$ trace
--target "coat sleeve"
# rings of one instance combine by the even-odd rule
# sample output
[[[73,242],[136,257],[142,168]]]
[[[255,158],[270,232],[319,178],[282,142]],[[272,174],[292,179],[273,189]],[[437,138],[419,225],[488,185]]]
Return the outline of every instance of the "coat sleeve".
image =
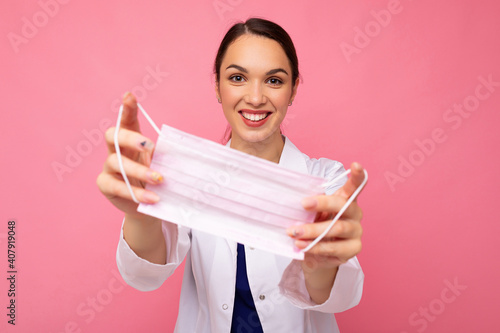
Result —
[[[116,259],[119,272],[127,284],[141,291],[150,291],[159,288],[167,278],[173,274],[175,270],[183,261],[190,247],[190,229],[184,228],[172,223],[163,221],[162,224],[162,229],[167,245],[167,263],[164,265],[155,264],[139,257],[135,253],[124,239],[123,234],[123,224],[120,234],[120,238],[117,250]]]
[[[359,304],[362,295],[363,287],[364,275],[356,257],[354,257],[340,266],[333,286],[328,299],[322,304],[317,304],[311,300],[305,284],[305,280],[300,261],[294,259],[285,270],[279,285],[281,293],[294,305],[305,310],[311,310],[328,313],[338,313],[349,309]]]
[[[359,304],[362,294],[363,289],[364,275],[360,265],[356,257],[353,257],[345,263],[340,265],[331,291],[328,299],[322,304],[317,304],[312,301],[306,287],[304,276],[300,261],[294,260],[288,265],[283,274],[279,285],[280,291],[292,304],[302,309],[330,313],[338,313],[349,309]],[[339,162],[323,158],[317,160],[306,158],[307,167],[310,174],[323,177],[327,179],[334,179],[345,171],[343,165]],[[348,177],[344,177],[326,189],[324,193],[331,195],[343,185],[346,181]]]

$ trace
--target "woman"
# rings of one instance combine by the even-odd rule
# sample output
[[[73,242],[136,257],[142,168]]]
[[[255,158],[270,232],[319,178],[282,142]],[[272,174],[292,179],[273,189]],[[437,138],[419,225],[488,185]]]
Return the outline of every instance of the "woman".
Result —
[[[176,332],[337,332],[338,328],[333,313],[343,311],[358,304],[362,292],[363,274],[355,256],[361,249],[361,210],[355,201],[347,210],[323,240],[306,253],[304,261],[297,261],[253,249],[231,241],[185,228],[138,213],[120,173],[113,143],[114,127],[106,132],[109,155],[97,180],[99,188],[113,204],[126,214],[117,253],[117,263],[123,278],[132,286],[140,290],[152,290],[158,288],[186,258],[186,262]],[[230,147],[280,164],[284,167],[327,178],[333,178],[344,170],[340,163],[325,159],[312,159],[301,153],[280,131],[280,126],[297,93],[299,82],[298,60],[291,39],[281,27],[269,21],[254,18],[233,26],[222,40],[214,65],[216,80],[215,93],[231,129]],[[125,171],[132,180],[136,197],[143,203],[155,203],[160,199],[154,192],[144,189],[144,183],[157,184],[164,181],[162,175],[148,168],[155,143],[140,134],[135,97],[128,93],[123,98],[124,112],[118,137],[122,152]],[[347,182],[328,189],[327,194],[303,199],[303,209],[317,212],[316,223],[288,228],[287,232],[298,248],[304,248],[324,230],[333,216],[343,205],[363,180],[363,168],[354,162],[351,176]]]

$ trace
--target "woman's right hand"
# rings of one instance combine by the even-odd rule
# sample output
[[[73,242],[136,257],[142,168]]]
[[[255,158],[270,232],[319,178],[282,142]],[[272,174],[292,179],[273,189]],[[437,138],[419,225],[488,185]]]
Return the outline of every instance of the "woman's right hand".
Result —
[[[158,195],[151,191],[145,189],[145,184],[158,184],[164,181],[161,174],[149,168],[154,147],[153,141],[141,134],[137,117],[137,102],[134,96],[130,93],[126,93],[123,98],[123,111],[118,136],[118,140],[123,163],[124,170],[132,187],[135,196],[141,203],[155,203],[159,201]],[[116,128],[112,127],[106,131],[105,136],[108,148],[108,156],[103,166],[103,170],[97,178],[97,184],[100,190],[108,199],[116,207],[130,216],[141,219],[147,219],[145,215],[137,212],[137,208],[138,204],[134,202],[124,181],[119,168],[118,159],[114,144],[114,135]]]

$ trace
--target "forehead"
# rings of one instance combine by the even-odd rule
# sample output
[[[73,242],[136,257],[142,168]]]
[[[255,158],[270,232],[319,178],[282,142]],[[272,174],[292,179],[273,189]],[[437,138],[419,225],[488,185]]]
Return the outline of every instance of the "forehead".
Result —
[[[223,59],[221,69],[224,70],[229,64],[235,64],[250,69],[259,69],[268,70],[272,68],[279,68],[290,69],[290,65],[285,52],[279,43],[274,40],[265,37],[249,34],[245,34],[236,39],[228,48]]]

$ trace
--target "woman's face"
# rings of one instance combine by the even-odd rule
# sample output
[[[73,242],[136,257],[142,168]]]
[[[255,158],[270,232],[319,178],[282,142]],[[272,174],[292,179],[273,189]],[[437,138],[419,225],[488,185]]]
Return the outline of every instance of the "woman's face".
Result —
[[[288,106],[295,96],[298,82],[293,87],[292,72],[287,56],[279,43],[271,39],[250,34],[245,34],[234,41],[228,48],[222,62],[220,70],[220,80],[216,86],[217,97],[221,100],[224,114],[232,129],[232,139],[251,143],[264,142],[272,142],[277,139],[281,140],[280,126],[286,114]]]

